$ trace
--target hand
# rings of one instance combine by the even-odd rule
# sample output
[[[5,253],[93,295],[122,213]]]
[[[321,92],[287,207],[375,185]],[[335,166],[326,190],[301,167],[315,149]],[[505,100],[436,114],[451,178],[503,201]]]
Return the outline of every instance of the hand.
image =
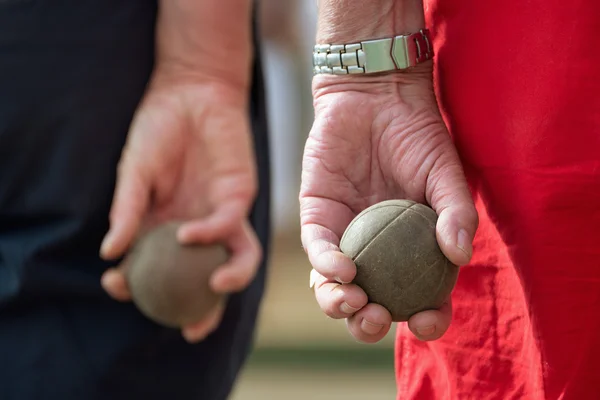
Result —
[[[368,206],[387,199],[407,199],[431,205],[439,216],[436,231],[438,241],[444,254],[458,266],[469,262],[472,251],[472,239],[478,226],[478,217],[456,151],[438,110],[431,78],[432,65],[428,62],[408,72],[374,76],[348,77],[316,76],[313,84],[315,120],[305,147],[300,197],[301,207],[302,242],[313,268],[311,279],[319,305],[328,316],[338,319],[345,318],[350,332],[358,341],[372,343],[381,340],[391,328],[391,314],[379,304],[369,304],[363,290],[351,283],[357,271],[351,259],[340,252],[339,243],[344,231],[353,218]],[[447,304],[439,310],[426,311],[415,315],[408,321],[409,328],[421,340],[439,339],[448,328],[451,320],[451,305]]]
[[[254,276],[260,256],[259,242],[246,219],[257,188],[249,124],[247,120],[245,88],[208,77],[178,72],[156,71],[147,93],[135,115],[119,165],[117,183],[110,215],[110,229],[105,238],[101,250],[102,258],[115,259],[122,256],[141,232],[164,221],[175,219],[187,221],[178,231],[178,239],[183,243],[209,243],[224,240],[232,254],[227,264],[215,271],[210,282],[213,290],[223,293],[238,291],[246,287]],[[204,320],[182,329],[183,336],[192,343],[201,340],[218,326],[224,308],[221,304]],[[130,296],[121,266],[106,272],[102,279],[103,288],[116,300],[129,301]]]

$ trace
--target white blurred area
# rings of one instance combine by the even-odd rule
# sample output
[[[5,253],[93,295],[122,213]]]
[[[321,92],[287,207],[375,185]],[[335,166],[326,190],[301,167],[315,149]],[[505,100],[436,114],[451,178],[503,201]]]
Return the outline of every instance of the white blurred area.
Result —
[[[312,108],[310,87],[312,78],[312,49],[314,44],[316,21],[317,0],[261,0],[261,10],[262,50],[267,91],[268,111],[271,144],[273,221],[276,232],[297,231],[299,223],[298,195],[300,182],[301,160],[304,143],[312,122]]]

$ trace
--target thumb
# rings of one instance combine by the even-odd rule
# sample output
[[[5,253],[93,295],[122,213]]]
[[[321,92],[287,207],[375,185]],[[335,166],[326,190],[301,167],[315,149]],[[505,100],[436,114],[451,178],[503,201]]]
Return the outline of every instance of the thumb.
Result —
[[[439,216],[436,229],[438,242],[442,251],[450,261],[459,266],[467,264],[472,256],[472,242],[478,226],[478,215],[461,165],[458,156],[455,151],[448,151],[443,154],[430,172],[427,182],[427,199]]]
[[[116,187],[110,214],[110,228],[102,243],[100,251],[101,257],[107,260],[115,259],[123,255],[134,239],[141,225],[142,220],[148,208],[150,200],[150,180],[147,168],[133,161],[129,152],[125,150],[119,168]]]

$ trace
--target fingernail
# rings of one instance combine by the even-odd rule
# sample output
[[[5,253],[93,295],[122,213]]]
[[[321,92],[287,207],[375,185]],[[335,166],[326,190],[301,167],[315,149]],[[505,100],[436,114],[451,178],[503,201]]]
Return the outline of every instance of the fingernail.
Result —
[[[350,305],[345,302],[344,302],[340,305],[340,309],[342,313],[347,314],[352,314],[356,313],[359,309],[360,308],[355,308],[350,306]]]
[[[458,233],[457,242],[457,247],[463,251],[470,258],[472,254],[472,246],[471,241],[469,235],[465,229],[461,229]]]
[[[104,256],[110,252],[112,246],[112,242],[111,237],[107,235],[104,239],[102,243],[100,248],[100,252],[101,256]]]
[[[177,232],[176,235],[177,240],[182,244],[189,244],[190,240],[189,235],[187,231],[185,225],[184,227],[180,227]]]
[[[429,326],[418,328],[416,329],[418,334],[421,336],[429,336],[436,332],[436,327],[435,325],[431,325]]]
[[[184,330],[182,332],[183,339],[184,338],[188,343],[193,344],[203,339],[203,338],[201,335],[200,337],[194,334],[195,333],[190,333]]]
[[[378,333],[382,330],[383,326],[383,325],[379,324],[375,324],[370,322],[365,319],[361,322],[361,328],[363,332],[368,334],[370,335],[374,335]]]
[[[340,283],[343,284],[347,284],[351,282],[348,281],[344,281],[340,278],[339,277],[335,277],[335,280]]]
[[[310,288],[312,289],[320,278],[320,274],[314,269],[312,269],[310,273]]]
[[[105,272],[101,277],[100,283],[102,288],[106,289],[108,287],[110,280],[110,275]],[[108,278],[107,276],[108,275]]]
[[[106,290],[110,290],[113,284],[111,281],[115,280],[114,279],[115,270],[111,268],[107,270],[102,274],[100,282],[102,288]]]

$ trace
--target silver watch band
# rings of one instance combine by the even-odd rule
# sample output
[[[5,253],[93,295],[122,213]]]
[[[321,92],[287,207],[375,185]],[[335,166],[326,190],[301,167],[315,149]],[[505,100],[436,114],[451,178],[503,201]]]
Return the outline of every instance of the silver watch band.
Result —
[[[314,74],[332,74],[336,75],[355,74],[366,74],[405,69],[416,65],[433,57],[433,50],[428,30],[424,29],[416,33],[389,38],[365,41],[352,44],[317,44],[314,48],[313,56]]]

